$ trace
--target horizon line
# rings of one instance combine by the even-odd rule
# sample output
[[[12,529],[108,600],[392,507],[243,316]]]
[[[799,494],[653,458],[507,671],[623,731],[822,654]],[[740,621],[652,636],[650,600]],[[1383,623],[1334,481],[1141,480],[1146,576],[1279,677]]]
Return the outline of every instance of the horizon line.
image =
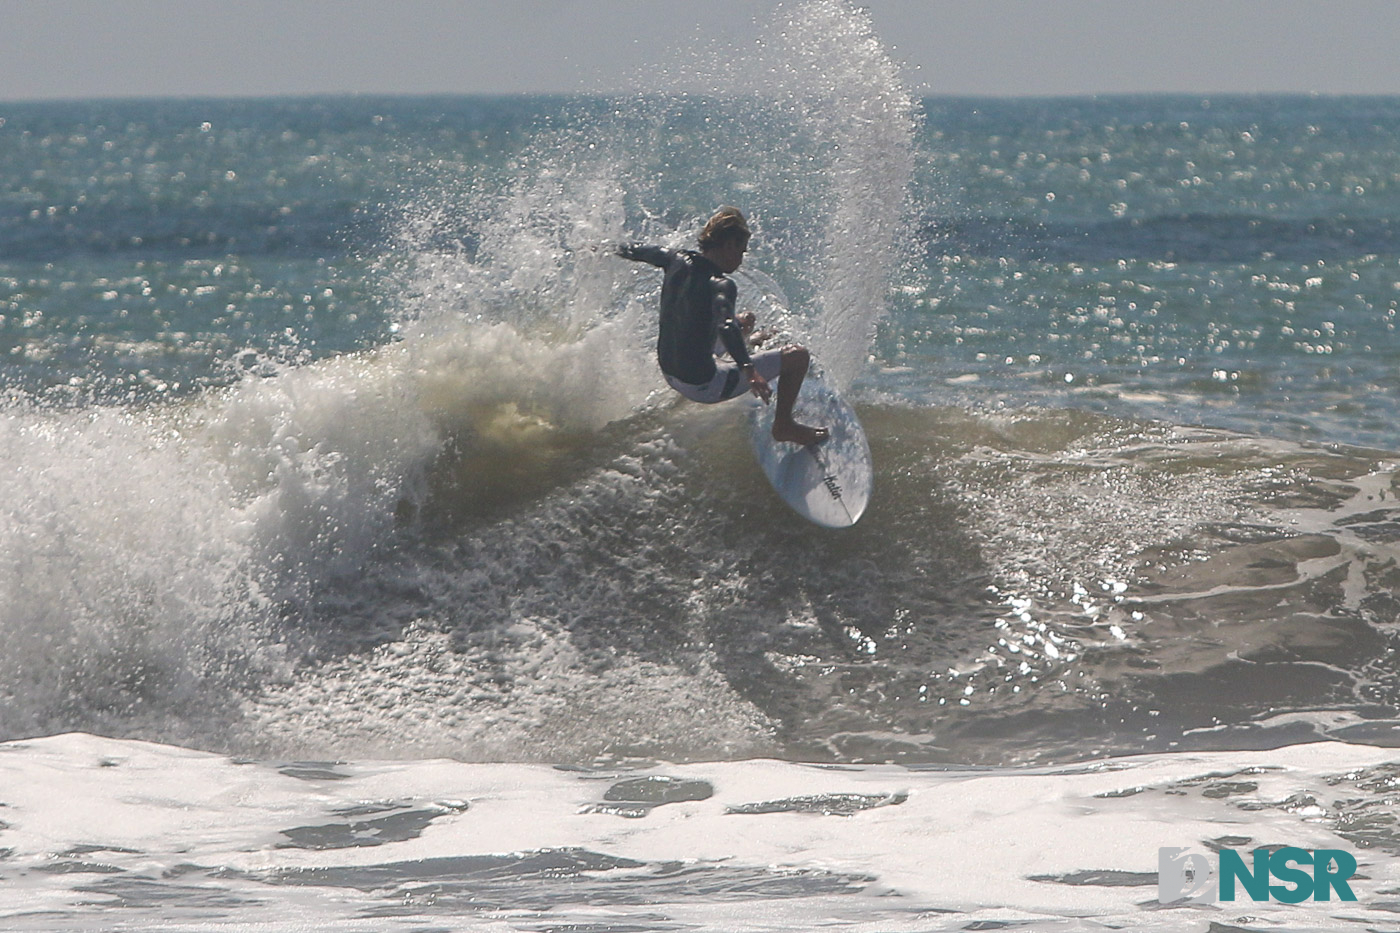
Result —
[[[340,100],[374,100],[486,99],[497,100],[542,99],[593,99],[691,97],[695,98],[750,97],[755,95],[723,95],[694,91],[681,91],[670,93],[619,91],[291,91],[283,92],[243,94],[97,94],[89,96],[67,96],[0,98],[0,106],[91,103],[226,102]],[[926,92],[909,94],[914,100],[979,101],[1077,101],[1140,98],[1198,99],[1207,103],[1211,100],[1273,98],[1332,99],[1347,98],[1400,99],[1400,92],[1352,91],[1304,91],[1282,90],[1245,91],[1137,90],[1133,91],[992,93],[952,92]]]

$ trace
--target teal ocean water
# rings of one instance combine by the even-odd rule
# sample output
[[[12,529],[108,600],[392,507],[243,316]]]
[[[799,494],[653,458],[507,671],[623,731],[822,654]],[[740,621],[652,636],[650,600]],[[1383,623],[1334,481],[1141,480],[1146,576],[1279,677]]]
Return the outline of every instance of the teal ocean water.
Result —
[[[1387,98],[1143,98],[921,101],[910,226],[903,230],[889,322],[874,349],[885,369],[908,365],[911,377],[889,381],[922,400],[960,376],[1013,403],[1030,391],[1069,406],[1107,407],[1288,437],[1384,445],[1394,419],[1389,347],[1395,308],[1395,102]],[[7,105],[3,141],[8,182],[3,228],[7,385],[106,399],[127,391],[190,391],[236,378],[227,361],[249,350],[281,359],[354,351],[387,340],[394,317],[410,311],[386,269],[416,250],[475,250],[481,185],[504,184],[538,136],[609,131],[629,104],[641,121],[658,103],[537,98],[82,102]],[[741,201],[772,226],[755,245],[755,266],[786,273],[788,289],[812,288],[814,256],[783,247],[821,238],[826,228],[801,200],[802,178],[758,187],[773,165],[732,174],[685,150],[690,121],[715,121],[713,106],[674,106],[675,138],[650,208],[679,226],[722,199]],[[753,159],[753,114],[742,113],[744,154]],[[646,164],[655,155],[638,150],[627,157]]]
[[[664,68],[639,97],[371,98],[0,103],[0,733],[15,782],[56,779],[82,796],[88,759],[296,763],[306,792],[390,758],[406,771],[448,758],[488,797],[494,761],[532,788],[542,766],[618,769],[707,762],[745,788],[733,805],[808,794],[803,761],[864,770],[883,800],[943,769],[983,768],[1070,802],[1075,763],[1161,755],[1161,794],[1239,761],[1302,775],[1269,813],[1390,853],[1389,800],[1334,805],[1318,790],[1351,759],[1312,760],[1308,742],[1342,742],[1369,769],[1400,736],[1396,580],[1400,538],[1396,316],[1400,281],[1400,99],[1263,96],[989,100],[912,97],[861,13],[821,0],[756,29],[758,52],[713,56],[712,92],[669,91]],[[738,279],[741,305],[805,341],[863,417],[876,463],[875,496],[860,525],[839,534],[802,524],[770,491],[747,450],[741,407],[682,404],[654,367],[656,276],[609,253],[623,239],[687,246],[710,210],[731,202],[747,210],[756,234]],[[874,897],[891,864],[840,860],[841,833],[796,860],[803,912],[734,917],[734,892],[777,880],[737,874],[710,896],[663,884],[667,910],[635,910],[666,859],[722,859],[704,846],[636,847],[632,866],[590,861],[610,843],[564,822],[528,843],[497,834],[477,852],[572,851],[558,872],[635,871],[601,920],[553,888],[532,914],[490,915],[501,929],[777,929],[860,914],[896,930],[1073,916],[1074,870],[1148,871],[1166,837],[1132,830],[1139,851],[1057,868],[1060,887],[1001,885],[973,907],[939,888],[906,909],[840,899],[846,889]],[[205,851],[198,883],[178,885],[136,856],[152,842],[55,829],[66,845],[130,850],[96,894],[39,868],[58,854],[0,809],[0,872],[55,901],[24,928],[82,928],[92,904],[124,899],[150,920],[168,883],[191,928],[218,928],[328,849],[297,835],[282,867]],[[336,810],[350,838],[408,843],[436,819],[468,812],[386,779],[360,793],[393,818]],[[478,867],[379,860],[383,875],[331,883],[364,892],[442,883],[468,898]],[[1093,900],[1090,915],[1147,922],[1132,902]],[[732,765],[776,758],[772,794]],[[1238,834],[1280,842],[1295,823],[1261,823]],[[1103,830],[1074,822],[1059,844],[1072,849]],[[360,905],[333,922],[348,930],[377,909]],[[891,805],[890,845],[910,843]],[[234,765],[209,780],[235,795]],[[733,857],[788,865],[766,848]],[[1384,772],[1347,778],[1380,793]],[[395,913],[405,925],[452,911]]]

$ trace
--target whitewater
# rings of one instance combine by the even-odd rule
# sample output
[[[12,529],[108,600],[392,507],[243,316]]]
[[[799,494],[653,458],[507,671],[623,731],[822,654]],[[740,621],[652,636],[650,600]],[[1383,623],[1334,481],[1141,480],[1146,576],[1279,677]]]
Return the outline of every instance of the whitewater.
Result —
[[[659,64],[636,97],[78,102],[0,106],[0,588],[0,928],[20,930],[539,930],[1390,929],[1394,915],[1397,563],[1394,331],[1400,259],[1392,229],[1396,101],[1148,98],[1057,101],[916,101],[866,15],[837,0],[810,0],[755,24],[743,49],[709,46]],[[738,282],[741,308],[805,342],[862,417],[876,462],[875,498],[857,527],[837,533],[802,523],[777,499],[752,460],[741,408],[684,404],[654,366],[656,276],[611,254],[623,240],[687,247],[710,210],[742,205],[756,233]],[[1159,848],[1206,853],[1286,846],[1354,853],[1356,902],[1161,902]]]

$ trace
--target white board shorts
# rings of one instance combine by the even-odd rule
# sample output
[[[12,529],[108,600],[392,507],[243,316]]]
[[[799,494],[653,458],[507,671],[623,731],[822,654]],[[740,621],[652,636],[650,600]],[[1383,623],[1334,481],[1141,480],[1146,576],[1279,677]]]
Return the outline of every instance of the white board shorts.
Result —
[[[749,391],[750,379],[734,362],[719,362],[715,376],[708,383],[701,385],[687,383],[663,373],[668,384],[686,398],[701,403],[710,404],[729,400]],[[782,349],[773,349],[756,354],[752,358],[755,369],[770,384],[778,377],[781,367]]]

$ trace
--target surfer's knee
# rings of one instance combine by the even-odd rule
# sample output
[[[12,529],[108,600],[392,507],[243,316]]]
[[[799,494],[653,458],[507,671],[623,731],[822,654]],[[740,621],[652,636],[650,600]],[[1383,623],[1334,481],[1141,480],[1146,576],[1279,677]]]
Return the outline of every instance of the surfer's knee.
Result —
[[[790,345],[782,349],[782,362],[784,370],[795,373],[805,373],[810,365],[810,353],[804,346],[796,345]]]

